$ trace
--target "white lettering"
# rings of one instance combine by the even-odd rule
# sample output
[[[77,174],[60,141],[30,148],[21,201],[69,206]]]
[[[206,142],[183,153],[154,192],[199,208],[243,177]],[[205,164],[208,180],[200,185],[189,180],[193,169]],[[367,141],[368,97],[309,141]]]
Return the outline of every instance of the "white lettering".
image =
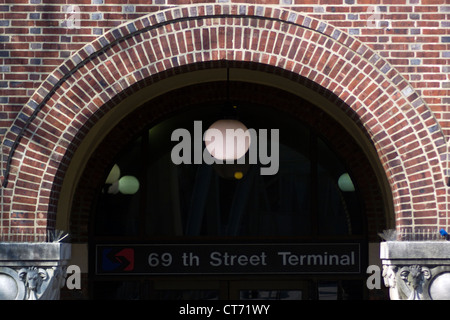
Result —
[[[312,264],[315,265],[322,265],[323,263],[322,259],[322,255],[308,255],[308,265]]]
[[[68,277],[66,283],[68,289],[70,290],[77,289],[81,289],[81,270],[79,266],[75,265],[71,265],[67,267],[67,274],[74,273],[69,276]]]
[[[278,254],[281,258],[282,264],[284,266],[311,265],[355,265],[355,254],[353,250],[350,255],[346,254],[338,255],[328,255],[328,252],[324,252],[323,254],[297,255],[293,254],[290,252],[278,252]]]
[[[376,289],[381,289],[381,271],[379,266],[375,265],[370,265],[365,272],[369,274],[372,273],[368,278],[366,282],[367,287],[369,290]]]
[[[249,315],[256,314],[268,314],[268,312],[270,305],[243,305],[233,304],[231,305],[225,305],[223,308],[223,313],[227,315],[241,315],[245,314]]]
[[[270,306],[271,305],[253,305],[252,307],[254,315],[255,314],[263,314],[263,310],[265,314],[268,314],[268,310]]]
[[[259,129],[259,146],[257,132],[253,129],[244,130],[239,128],[235,129],[226,129],[225,136],[221,130],[213,128],[208,129],[202,136],[202,121],[194,121],[194,136],[192,141],[190,132],[186,129],[180,128],[173,131],[171,136],[171,140],[180,142],[171,149],[171,157],[172,161],[175,165],[192,163],[192,152],[193,154],[193,164],[201,164],[203,160],[208,165],[215,164],[223,164],[224,162],[220,157],[216,158],[212,155],[216,153],[223,155],[225,150],[233,150],[233,154],[241,154],[241,150],[245,150],[245,146],[249,144],[248,155],[249,164],[258,164],[258,155],[261,164],[270,166],[260,168],[261,175],[275,175],[279,169],[279,129],[271,129],[270,146],[271,151],[269,157],[268,129]],[[227,164],[237,163],[238,164],[245,164],[246,159],[245,154],[237,159],[225,159]],[[202,152],[203,141],[208,145],[212,146],[209,151],[206,147]]]
[[[269,168],[263,167],[261,169],[261,175],[274,175],[278,172],[279,168],[279,130],[275,129],[271,130],[271,152],[272,150],[270,157],[268,154],[268,148],[267,129],[261,129],[260,131],[259,148],[259,152],[260,162],[265,165],[267,164],[271,164]]]
[[[180,141],[180,137],[183,140],[173,148],[171,152],[171,158],[174,164],[178,165],[182,163],[187,164],[191,164],[191,138],[189,130],[180,128],[182,129],[177,129],[173,131],[171,137],[171,141]],[[180,157],[180,152],[182,154]]]
[[[227,252],[222,253],[215,251],[210,254],[210,265],[215,267],[222,266],[245,266],[249,265],[256,266],[263,265],[263,266],[267,265],[266,258],[266,253],[262,252],[258,255],[252,255],[248,256],[243,254],[241,255],[231,255]]]
[[[197,307],[191,306],[190,307],[188,303],[185,307],[180,307],[179,314],[182,315],[205,315],[209,318],[211,315],[214,307],[203,307],[199,306]]]

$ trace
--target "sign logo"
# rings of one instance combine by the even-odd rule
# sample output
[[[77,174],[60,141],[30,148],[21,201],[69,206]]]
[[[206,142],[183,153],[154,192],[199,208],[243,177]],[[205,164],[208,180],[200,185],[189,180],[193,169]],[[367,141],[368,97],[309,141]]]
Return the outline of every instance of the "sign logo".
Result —
[[[101,265],[103,271],[114,271],[129,272],[134,270],[134,248],[120,248],[119,250],[115,248],[104,248],[102,251],[102,261]]]

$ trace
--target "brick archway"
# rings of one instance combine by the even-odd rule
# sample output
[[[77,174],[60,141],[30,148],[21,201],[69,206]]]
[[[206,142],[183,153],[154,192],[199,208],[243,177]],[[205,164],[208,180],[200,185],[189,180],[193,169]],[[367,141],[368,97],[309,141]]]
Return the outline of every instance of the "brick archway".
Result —
[[[404,78],[383,59],[364,44],[326,23],[292,11],[260,5],[199,4],[160,11],[114,29],[84,47],[51,74],[23,108],[5,136],[3,144],[3,172],[2,176],[4,203],[10,213],[11,227],[15,218],[19,227],[40,228],[53,227],[59,190],[69,163],[82,138],[96,122],[123,98],[144,87],[180,71],[189,72],[191,65],[200,62],[227,60],[249,62],[276,67],[307,80],[314,90],[334,93],[356,122],[363,126],[374,144],[391,186],[395,209],[397,229],[424,226],[435,228],[446,223],[446,195],[444,159],[446,155],[445,138],[433,114]]]

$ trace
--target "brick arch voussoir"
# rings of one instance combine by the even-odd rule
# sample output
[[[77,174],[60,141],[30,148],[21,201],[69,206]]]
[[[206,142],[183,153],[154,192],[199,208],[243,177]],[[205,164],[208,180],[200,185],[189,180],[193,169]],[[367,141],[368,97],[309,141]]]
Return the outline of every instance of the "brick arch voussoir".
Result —
[[[27,147],[36,141],[22,138],[27,131],[32,131],[31,138],[38,136],[37,132],[48,135],[47,139],[54,144],[47,154],[47,170],[41,172],[41,183],[49,186],[59,182],[73,151],[73,142],[110,108],[132,89],[146,85],[147,78],[180,66],[187,66],[201,61],[216,60],[242,60],[271,65],[297,73],[333,93],[352,109],[353,115],[366,129],[377,148],[394,192],[394,197],[401,198],[400,187],[411,183],[404,173],[419,163],[424,171],[433,173],[432,178],[444,174],[440,162],[421,161],[430,158],[419,151],[426,150],[436,158],[445,152],[445,139],[436,120],[425,103],[402,76],[381,57],[355,38],[324,22],[293,11],[269,6],[242,4],[223,4],[217,5],[200,4],[173,8],[145,16],[108,32],[81,49],[51,74],[25,105],[7,133],[2,148],[8,159],[3,164],[2,182],[4,186],[12,186],[20,180],[17,175],[14,182],[9,180],[9,171],[15,157],[21,156],[14,151],[25,141]],[[399,128],[398,124],[421,126],[421,130],[413,133],[422,137],[413,141],[426,141],[412,158],[405,158],[401,151],[405,144],[404,127]],[[248,40],[236,31],[252,30],[251,36]],[[44,196],[40,201],[43,208],[53,200]],[[425,187],[434,189],[435,183],[431,179]],[[28,154],[33,161],[39,156],[43,162],[42,155]],[[233,38],[228,37],[227,30],[232,30]],[[398,173],[394,169],[400,166],[402,170]],[[395,110],[395,114],[389,115],[390,110]],[[204,41],[194,42],[197,37]]]

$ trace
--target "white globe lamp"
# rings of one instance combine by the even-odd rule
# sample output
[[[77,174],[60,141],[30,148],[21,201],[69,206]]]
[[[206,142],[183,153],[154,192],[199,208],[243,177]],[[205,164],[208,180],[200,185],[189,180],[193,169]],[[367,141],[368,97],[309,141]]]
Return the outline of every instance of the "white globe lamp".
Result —
[[[136,193],[139,189],[140,185],[138,180],[136,177],[132,176],[123,176],[123,177],[119,179],[118,185],[118,189],[120,193],[127,195],[132,195]]]
[[[355,190],[354,184],[353,183],[348,173],[345,173],[341,175],[338,180],[338,185],[341,191],[346,192],[354,192]]]
[[[251,144],[250,134],[247,127],[241,121],[230,119],[223,120],[219,120],[213,123],[205,132],[204,137],[206,148],[213,157],[219,160],[236,160],[244,156],[247,152]]]

